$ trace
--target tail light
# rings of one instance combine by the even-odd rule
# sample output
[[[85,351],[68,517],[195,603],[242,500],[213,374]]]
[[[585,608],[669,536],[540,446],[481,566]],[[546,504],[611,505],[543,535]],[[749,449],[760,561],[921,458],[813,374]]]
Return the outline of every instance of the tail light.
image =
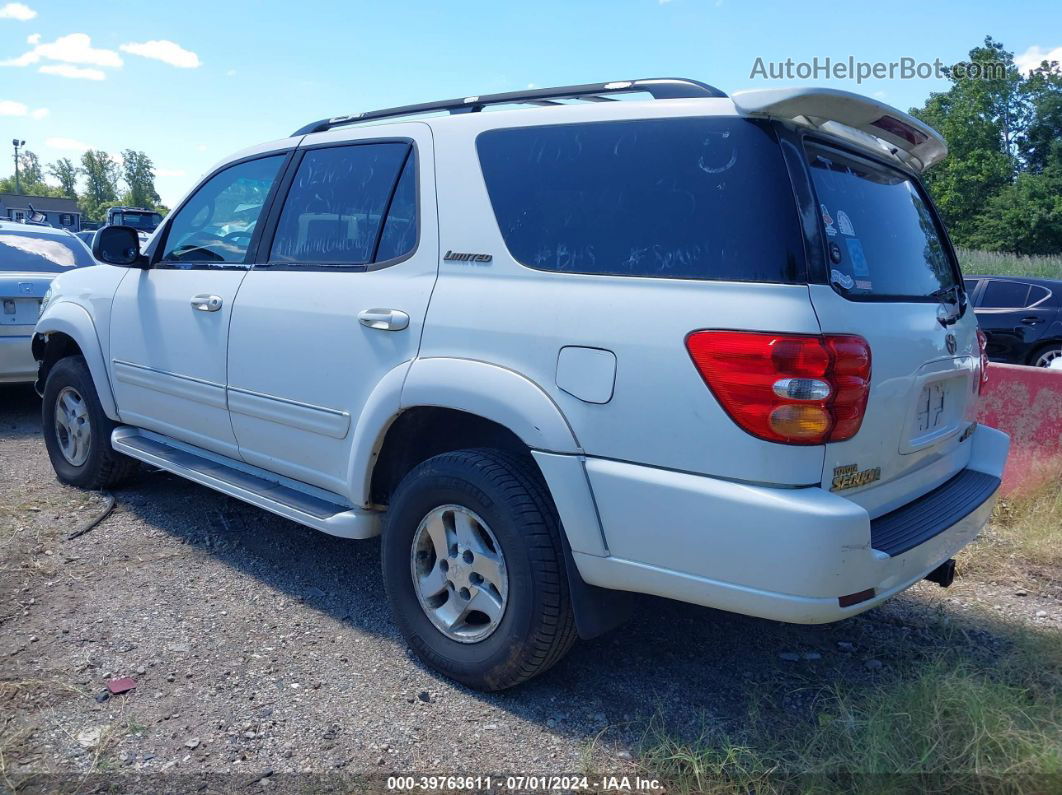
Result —
[[[686,346],[698,371],[727,414],[744,430],[758,438],[789,444],[814,445],[851,439],[860,428],[868,401],[871,370],[871,353],[868,343],[861,337],[850,335],[801,335],[723,331],[698,331],[687,336]]]
[[[979,327],[976,331],[979,349],[979,376],[977,390],[979,395],[983,391],[984,387],[988,380],[989,376],[988,367],[989,361],[987,355],[987,337]]]

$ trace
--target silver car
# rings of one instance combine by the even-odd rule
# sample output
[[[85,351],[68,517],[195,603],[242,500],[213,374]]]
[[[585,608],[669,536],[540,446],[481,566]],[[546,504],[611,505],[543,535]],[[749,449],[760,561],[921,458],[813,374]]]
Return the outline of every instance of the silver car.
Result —
[[[43,299],[54,277],[67,270],[96,264],[87,247],[69,231],[46,226],[0,221],[0,354],[0,383],[31,382],[36,379],[37,365],[31,353],[31,339]]]

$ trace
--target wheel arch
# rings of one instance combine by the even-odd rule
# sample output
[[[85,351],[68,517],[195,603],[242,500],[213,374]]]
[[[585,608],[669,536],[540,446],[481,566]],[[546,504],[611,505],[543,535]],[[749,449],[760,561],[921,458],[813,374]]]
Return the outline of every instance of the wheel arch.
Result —
[[[36,386],[39,395],[43,390],[44,383],[51,368],[58,360],[71,355],[80,355],[84,357],[93,381],[103,411],[112,421],[119,421],[116,404],[111,387],[96,327],[89,313],[79,305],[66,300],[49,306],[36,326],[31,345],[33,356],[40,364]]]

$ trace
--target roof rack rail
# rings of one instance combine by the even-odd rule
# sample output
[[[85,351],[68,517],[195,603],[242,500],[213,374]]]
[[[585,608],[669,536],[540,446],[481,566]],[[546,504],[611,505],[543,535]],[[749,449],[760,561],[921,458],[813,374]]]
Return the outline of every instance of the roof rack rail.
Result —
[[[295,131],[291,137],[329,130],[335,127],[378,119],[447,110],[451,114],[480,111],[488,105],[512,104],[557,105],[555,100],[576,99],[594,102],[611,101],[608,95],[631,93],[648,93],[655,99],[694,98],[726,98],[726,94],[717,88],[695,80],[680,78],[652,78],[525,90],[429,102],[370,111],[315,121]]]

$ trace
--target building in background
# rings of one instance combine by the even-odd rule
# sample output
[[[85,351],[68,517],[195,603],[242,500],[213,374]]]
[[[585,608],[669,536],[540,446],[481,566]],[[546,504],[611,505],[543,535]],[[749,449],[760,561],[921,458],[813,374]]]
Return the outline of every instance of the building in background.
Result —
[[[15,221],[29,221],[33,210],[45,216],[42,222],[57,228],[64,228],[74,232],[82,230],[81,215],[75,199],[69,198],[34,196],[6,193],[0,193],[0,218]]]

